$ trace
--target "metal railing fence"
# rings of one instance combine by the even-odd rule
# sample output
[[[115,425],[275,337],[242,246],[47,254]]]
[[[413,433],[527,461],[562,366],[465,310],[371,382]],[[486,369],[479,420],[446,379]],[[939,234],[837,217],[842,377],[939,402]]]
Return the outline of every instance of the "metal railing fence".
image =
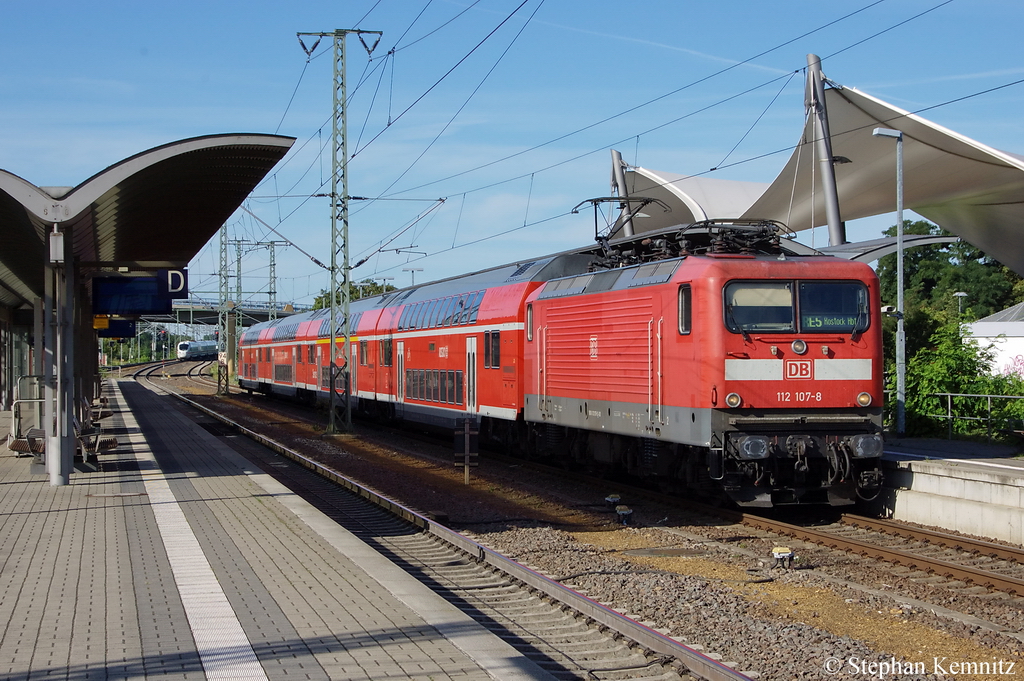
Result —
[[[987,441],[991,442],[993,430],[993,400],[1022,400],[1024,396],[1016,396],[981,394],[943,393],[931,393],[930,397],[946,398],[946,414],[924,414],[930,418],[943,419],[947,420],[947,439],[952,439],[954,421],[971,421],[986,422]],[[977,416],[958,414],[954,414],[954,398],[964,398],[985,399],[985,416]],[[1019,430],[1022,428],[1014,428],[1014,421],[1021,422],[1021,417],[1016,418],[999,415],[995,420],[1002,420],[1004,429],[1011,430]]]

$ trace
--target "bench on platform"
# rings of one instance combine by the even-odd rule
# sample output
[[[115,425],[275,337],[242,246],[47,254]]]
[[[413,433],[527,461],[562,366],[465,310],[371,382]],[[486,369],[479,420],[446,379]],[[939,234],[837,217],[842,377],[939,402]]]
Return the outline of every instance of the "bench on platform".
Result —
[[[45,449],[45,442],[46,434],[44,430],[37,428],[33,428],[28,430],[24,436],[20,437],[9,436],[7,444],[8,449],[15,452],[19,455],[29,455],[42,454]]]

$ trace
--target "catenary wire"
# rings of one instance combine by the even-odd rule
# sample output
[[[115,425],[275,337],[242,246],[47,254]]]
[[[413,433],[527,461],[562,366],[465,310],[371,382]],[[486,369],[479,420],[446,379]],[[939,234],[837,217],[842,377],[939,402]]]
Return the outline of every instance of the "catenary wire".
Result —
[[[424,187],[468,174],[537,150],[581,133],[650,105],[730,71],[761,57],[776,51],[801,39],[825,29],[884,2],[886,0],[876,0],[863,7],[743,60],[686,84],[671,91],[582,127],[531,147],[461,172],[436,180],[396,192],[399,194],[418,190]]]
[[[814,33],[825,28],[856,14],[864,11],[879,4],[885,0],[876,0],[878,1],[869,4],[857,10],[837,19],[827,23],[817,28],[807,32],[797,37],[783,43],[773,48],[764,51],[760,53],[741,62],[732,65],[715,73],[698,80],[686,85],[671,92],[654,99],[650,100],[650,101],[632,108],[615,116],[624,115],[638,108],[647,104],[652,103],[670,95],[692,86],[700,82],[706,81],[708,79],[720,74],[728,71],[741,65],[749,62],[759,57],[778,49],[783,46],[787,45],[801,38]],[[398,192],[396,194],[404,193],[431,184],[463,175],[473,171],[481,169],[510,158],[521,155],[530,151],[547,145],[564,138],[570,135],[575,134],[582,131],[590,128],[605,121],[601,121],[591,125],[574,132],[549,141],[531,148],[506,157],[502,159],[485,164],[476,168],[465,171],[448,177],[441,180],[436,180],[430,183]],[[539,172],[553,168],[576,159],[581,158],[592,153],[596,153],[592,151],[585,154],[581,154],[561,163],[551,165],[541,169],[542,170],[535,170],[530,173],[526,173],[504,181],[505,182],[513,181],[534,173]],[[730,167],[742,163],[749,162],[749,160],[753,160],[755,158],[761,158],[779,153],[781,151],[771,152],[748,159],[724,166],[720,164],[719,168],[726,167]],[[674,120],[651,129],[640,134],[647,134],[652,131],[678,121],[686,117],[681,117]],[[479,191],[483,189],[495,186],[504,182],[497,182],[498,183],[493,183],[468,191]],[[897,26],[902,25],[922,15],[927,13],[927,11],[918,14],[911,18],[903,21],[896,25]],[[880,35],[887,31],[882,31],[877,33],[854,44],[855,45],[859,45],[875,36]],[[947,4],[952,0],[948,0],[933,7],[931,11]],[[831,56],[850,49],[852,45],[848,47],[834,53]],[[297,210],[301,205],[284,217],[285,220]],[[639,135],[631,135],[626,139],[631,139],[634,137],[639,137]],[[404,111],[399,115],[402,115],[408,111],[411,106]],[[748,90],[740,94],[745,94],[745,93],[758,88],[753,88],[750,90]],[[598,150],[597,151],[603,150],[607,148],[607,145]],[[792,78],[792,74],[789,74],[785,77]],[[727,101],[736,97],[732,97],[722,101]],[[784,150],[790,149],[792,147],[786,147]],[[621,141],[613,143],[614,144],[622,143]],[[887,30],[890,30],[896,26],[888,28]],[[611,117],[603,120],[610,120]],[[701,110],[705,110],[709,107],[705,107],[705,108]],[[492,237],[484,237],[487,238],[494,238]],[[493,235],[498,237],[500,235]],[[773,80],[768,82],[774,82]],[[419,98],[422,99],[422,96]],[[423,96],[425,96],[425,92]]]

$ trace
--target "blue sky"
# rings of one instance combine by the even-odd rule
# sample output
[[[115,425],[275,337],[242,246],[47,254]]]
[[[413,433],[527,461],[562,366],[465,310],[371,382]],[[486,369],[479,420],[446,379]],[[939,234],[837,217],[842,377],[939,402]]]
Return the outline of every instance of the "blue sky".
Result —
[[[425,281],[586,244],[594,237],[592,213],[569,214],[581,200],[609,194],[609,148],[618,148],[628,163],[689,175],[721,167],[709,176],[770,183],[801,133],[806,54],[819,54],[827,77],[912,111],[967,98],[926,112],[926,118],[998,149],[1024,154],[1024,84],[971,96],[1024,78],[1019,31],[1024,22],[1024,3],[1008,0],[640,2],[508,0],[352,0],[341,2],[33,2],[6,0],[0,32],[0,167],[41,186],[76,185],[107,166],[149,148],[191,136],[231,132],[278,133],[297,137],[295,148],[245,205],[287,238],[325,262],[329,259],[330,227],[327,200],[311,196],[329,190],[332,58],[326,38],[308,60],[295,34],[349,28],[384,31],[371,61],[357,38],[349,37],[350,194],[391,199],[351,204],[352,262],[371,255],[353,278],[394,277],[393,284]],[[327,283],[327,274],[293,247],[277,251],[278,299],[308,304]],[[243,256],[243,288],[253,300],[266,300],[269,253],[259,248]],[[215,291],[216,245],[206,247],[191,265],[192,290]],[[279,238],[241,210],[227,223],[231,238],[265,241]],[[851,240],[874,238],[895,219],[891,214],[849,224]],[[444,203],[414,223],[440,197]]]

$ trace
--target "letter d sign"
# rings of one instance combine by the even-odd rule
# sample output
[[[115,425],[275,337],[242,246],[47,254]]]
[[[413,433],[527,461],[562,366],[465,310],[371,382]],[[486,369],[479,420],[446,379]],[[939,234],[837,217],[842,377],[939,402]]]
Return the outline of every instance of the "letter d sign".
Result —
[[[161,296],[172,299],[184,299],[188,298],[188,285],[187,270],[160,270],[157,275]]]

